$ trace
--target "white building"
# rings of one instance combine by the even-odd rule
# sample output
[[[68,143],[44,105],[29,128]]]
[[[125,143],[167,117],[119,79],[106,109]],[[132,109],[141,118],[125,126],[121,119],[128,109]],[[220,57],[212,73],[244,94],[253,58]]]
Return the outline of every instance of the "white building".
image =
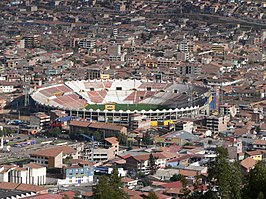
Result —
[[[37,164],[31,163],[30,164],[24,165],[23,168],[18,166],[8,165],[2,165],[0,168],[0,182],[6,182],[21,183],[25,184],[42,185],[46,184],[46,167]]]
[[[13,86],[12,83],[5,82],[7,83],[3,82],[1,83],[0,81],[0,93],[11,93],[17,90],[14,88],[14,84]]]

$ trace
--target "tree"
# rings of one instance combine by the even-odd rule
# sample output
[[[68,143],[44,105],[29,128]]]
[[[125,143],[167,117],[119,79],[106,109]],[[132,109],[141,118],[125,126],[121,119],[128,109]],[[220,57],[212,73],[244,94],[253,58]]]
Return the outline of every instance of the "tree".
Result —
[[[94,133],[93,131],[93,136],[95,141],[101,141],[102,137],[100,132],[99,131],[95,131]]]
[[[62,199],[69,199],[69,196],[65,194],[64,194]]]
[[[260,192],[257,197],[257,199],[264,199],[264,194],[261,192]]]
[[[121,176],[120,178],[119,173],[117,167],[114,167],[112,173],[110,177],[110,182],[113,186],[114,187],[118,189],[122,186],[121,180]]]
[[[74,199],[78,199],[83,197],[82,196],[80,192],[81,191],[75,191]]]
[[[150,175],[154,175],[155,174],[157,170],[156,159],[153,155],[152,152],[149,157],[149,165]]]
[[[108,177],[104,175],[99,178],[99,181],[95,188],[93,190],[93,198],[96,199],[111,199],[111,194],[112,188],[109,183],[109,179]]]
[[[217,149],[217,153],[218,155],[215,161],[210,163],[208,170],[209,175],[210,187],[211,192],[213,190],[217,187],[217,195],[224,199],[240,199],[241,197],[241,186],[242,180],[240,168],[238,164],[234,163],[230,163],[228,160],[228,153],[226,149],[222,147],[221,147]],[[211,193],[214,194],[214,192]]]
[[[50,137],[58,137],[61,132],[61,129],[58,127],[54,127],[56,128],[49,129],[46,133],[47,136]]]
[[[233,163],[230,163],[230,175],[229,180],[231,187],[231,196],[229,197],[237,199],[241,199],[241,192],[242,178],[241,167],[239,163],[237,162]]]
[[[180,174],[174,174],[170,179],[170,181],[174,182],[175,181],[180,181],[182,177],[182,175]]]
[[[183,195],[179,198],[182,198],[187,199],[189,196],[191,192],[190,189],[187,188],[188,183],[186,178],[184,177],[186,176],[181,175],[181,179],[180,180],[182,183],[182,187],[180,191]]]
[[[4,134],[4,131],[2,130],[0,130],[0,136],[1,138]]]
[[[112,198],[121,199],[127,199],[129,198],[127,194],[121,188],[121,179],[118,174],[119,174],[117,168],[114,168],[112,173],[110,177],[106,176],[105,175],[100,177],[98,184],[93,188],[93,198],[96,199],[114,199]]]
[[[126,135],[122,133],[119,133],[115,136],[117,137],[120,144],[125,146],[126,144],[127,146],[127,136]]]
[[[149,145],[153,144],[153,141],[150,135],[150,133],[151,132],[147,131],[143,134],[142,143],[145,145]]]
[[[257,164],[256,164],[255,168],[250,171],[246,179],[247,181],[243,191],[243,197],[241,197],[245,199],[248,198],[259,198],[263,193],[264,199],[266,195],[266,166],[264,161],[262,161]]]
[[[155,192],[150,192],[147,197],[146,199],[159,199]]]

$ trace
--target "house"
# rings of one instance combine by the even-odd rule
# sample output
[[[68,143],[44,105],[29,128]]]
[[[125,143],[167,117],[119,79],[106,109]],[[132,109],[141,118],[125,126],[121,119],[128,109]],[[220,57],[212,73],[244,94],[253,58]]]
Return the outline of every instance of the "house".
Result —
[[[179,171],[176,169],[166,169],[168,168],[164,169],[157,170],[155,174],[151,176],[153,177],[151,178],[157,179],[155,180],[166,181],[170,181],[170,178],[175,174],[179,174]]]
[[[121,181],[124,187],[127,187],[129,189],[133,189],[137,186],[138,180],[136,180],[126,177],[125,177],[121,179]]]
[[[43,165],[47,167],[54,168],[62,168],[63,164],[63,159],[67,158],[68,157],[77,158],[77,154],[75,150],[72,147],[68,146],[57,146],[59,147],[54,147],[40,150],[33,152],[30,154],[30,158],[32,162]]]
[[[117,155],[119,151],[119,142],[117,138],[115,137],[108,137],[110,138],[105,138],[104,141],[104,146],[110,148],[114,148],[114,155]]]
[[[133,156],[131,156],[131,155],[125,158],[126,161],[125,168],[127,168],[129,173],[130,173],[133,175],[134,175],[140,172],[147,174],[150,172],[149,165],[150,167],[149,162],[150,154],[148,153],[139,155]],[[161,152],[157,152],[159,153],[151,153],[152,155],[155,159],[155,164],[156,164],[158,168],[165,168],[168,157]]]
[[[248,157],[249,157],[257,161],[259,161],[263,160],[263,152],[258,150],[256,151],[249,151],[245,152],[245,156]]]
[[[254,168],[257,162],[257,161],[250,157],[249,157],[245,159],[243,160],[242,160],[240,164],[242,168],[244,173],[246,174],[250,172],[250,170]]]
[[[255,150],[259,149],[264,150],[266,149],[266,140],[255,140],[252,144],[252,148]]]
[[[0,182],[7,182],[20,183],[38,185],[42,185],[46,184],[46,167],[37,164],[32,163],[28,164],[27,164],[22,167],[21,167],[14,165],[4,165],[0,166]]]
[[[6,105],[7,102],[6,101],[4,98],[0,97],[0,114],[3,113],[3,110]]]
[[[179,166],[177,165],[188,166],[190,161],[190,160],[192,156],[191,154],[179,154],[178,156],[180,157],[177,157],[168,161],[167,162],[167,166],[174,167]]]
[[[18,86],[17,87],[17,83],[13,82],[4,81],[0,81],[0,93],[11,93],[16,91]]]
[[[58,180],[58,184],[77,184],[93,182],[94,170],[92,163],[84,160],[78,159],[71,159],[68,166],[63,167],[63,179]]]
[[[52,127],[63,127],[68,126],[68,123],[72,120],[72,116],[62,116],[64,117],[59,117],[54,120],[51,124]]]
[[[181,131],[176,131],[165,134],[161,136],[155,137],[155,141],[156,143],[161,145],[162,146],[168,146],[174,144],[179,145],[183,145],[187,143],[188,142],[193,142],[199,140],[199,137],[188,132],[183,130],[179,130]]]

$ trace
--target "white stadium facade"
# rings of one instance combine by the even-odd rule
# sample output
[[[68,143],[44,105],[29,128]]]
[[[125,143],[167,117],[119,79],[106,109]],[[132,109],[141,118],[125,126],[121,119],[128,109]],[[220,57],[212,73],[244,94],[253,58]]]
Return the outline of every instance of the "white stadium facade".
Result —
[[[40,88],[34,92],[31,96],[36,103],[39,110],[46,111],[57,109],[66,111],[71,116],[75,116],[85,118],[92,121],[107,122],[123,124],[127,125],[134,120],[134,117],[141,116],[152,121],[157,121],[176,120],[181,117],[195,117],[201,115],[209,114],[209,106],[211,95],[209,88],[195,85],[171,82],[159,82],[161,83],[139,80],[118,80],[100,80],[78,81],[70,81],[50,86]]]

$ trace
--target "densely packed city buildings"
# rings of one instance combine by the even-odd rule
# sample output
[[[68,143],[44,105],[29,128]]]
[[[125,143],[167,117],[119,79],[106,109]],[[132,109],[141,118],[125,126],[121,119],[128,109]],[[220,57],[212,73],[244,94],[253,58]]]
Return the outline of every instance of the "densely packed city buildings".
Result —
[[[0,131],[1,135],[0,154],[0,198],[104,198],[96,195],[104,175],[113,176],[116,170],[121,178],[119,188],[126,194],[126,198],[135,199],[149,198],[153,194],[158,198],[211,198],[207,193],[214,192],[218,198],[241,198],[232,189],[228,197],[221,189],[220,178],[215,176],[210,165],[223,159],[221,148],[227,152],[225,164],[237,163],[241,176],[249,176],[266,157],[266,127],[265,123],[266,97],[266,3],[262,1],[232,0],[34,0],[0,0]],[[256,194],[246,190],[241,194],[249,194],[249,198],[266,198],[265,189],[258,189]],[[226,183],[237,184],[225,175]]]

